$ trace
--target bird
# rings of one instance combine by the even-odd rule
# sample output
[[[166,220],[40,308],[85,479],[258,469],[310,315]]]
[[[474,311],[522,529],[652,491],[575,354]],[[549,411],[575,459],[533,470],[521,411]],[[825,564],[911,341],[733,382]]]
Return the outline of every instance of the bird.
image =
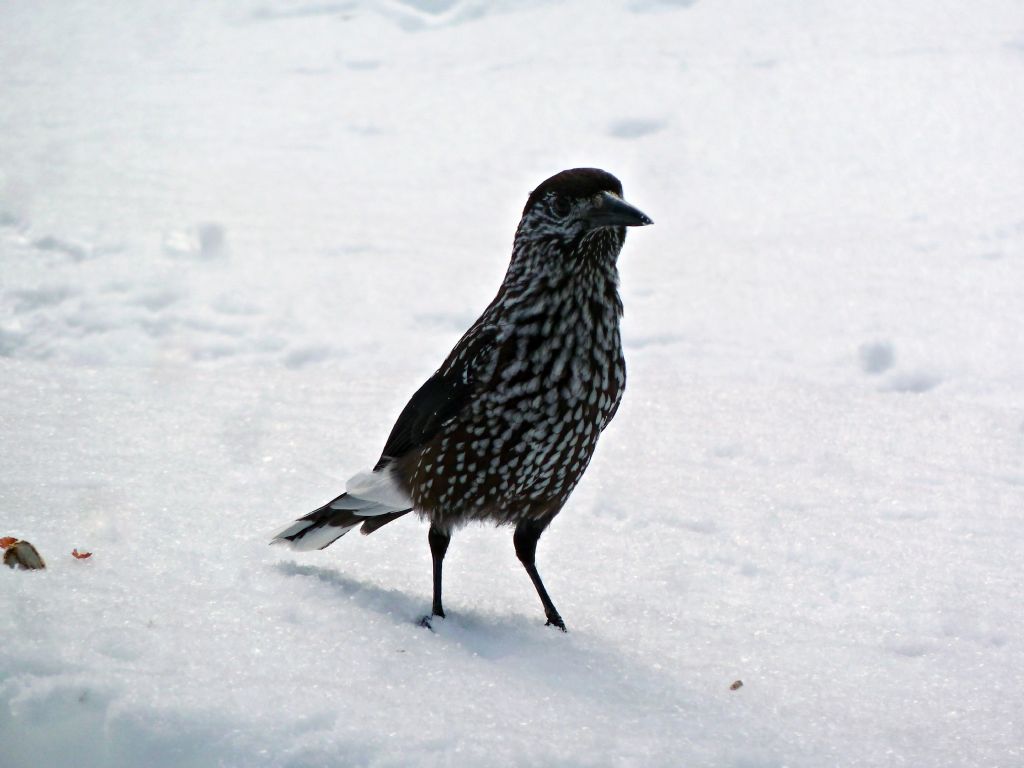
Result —
[[[433,630],[432,619],[446,617],[442,601],[442,566],[454,530],[475,521],[514,527],[513,546],[543,605],[547,624],[566,632],[566,625],[545,587],[535,564],[538,539],[567,502],[591,460],[600,435],[617,413],[627,378],[620,331],[622,313],[617,262],[628,227],[653,224],[648,216],[624,200],[621,182],[609,172],[594,168],[572,168],[550,177],[530,192],[514,238],[509,267],[494,299],[464,334],[435,373],[412,395],[393,427],[375,466],[348,479],[344,493],[278,531],[271,542],[300,550],[324,549],[357,526],[367,535],[413,511],[428,524],[428,542],[432,559],[433,593],[431,612],[420,623]]]

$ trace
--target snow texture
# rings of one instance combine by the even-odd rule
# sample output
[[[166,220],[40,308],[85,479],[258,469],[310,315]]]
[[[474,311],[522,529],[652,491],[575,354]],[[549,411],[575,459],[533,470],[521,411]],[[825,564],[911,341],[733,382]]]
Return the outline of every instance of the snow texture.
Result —
[[[29,539],[49,563],[46,572],[0,571],[0,766],[270,766],[1024,766],[1024,400],[1024,7],[1016,0],[511,2],[400,0],[68,3],[5,3],[0,23],[0,534]],[[455,536],[446,563],[446,619],[429,632],[415,623],[430,607],[430,563],[425,526],[410,515],[369,537],[348,536],[321,553],[267,547],[270,533],[342,492],[345,478],[376,460],[396,414],[495,293],[528,191],[556,170],[581,165],[607,168],[657,225],[630,233],[621,262],[629,386],[583,483],[539,545],[538,566],[571,632],[551,631],[506,530],[473,526]]]

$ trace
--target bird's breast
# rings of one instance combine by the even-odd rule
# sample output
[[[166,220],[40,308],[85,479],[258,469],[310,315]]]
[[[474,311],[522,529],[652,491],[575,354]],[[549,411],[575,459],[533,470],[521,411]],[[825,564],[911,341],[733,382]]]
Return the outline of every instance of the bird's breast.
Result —
[[[478,420],[495,442],[496,449],[523,455],[523,465],[543,471],[561,469],[582,472],[602,430],[617,407],[624,386],[625,372],[620,340],[617,314],[567,310],[556,313],[540,313],[528,322],[516,324],[506,340],[494,372],[494,385],[479,402]]]
[[[411,488],[418,508],[436,516],[503,520],[503,516],[541,516],[561,507],[586,469],[600,434],[618,405],[625,379],[617,308],[587,299],[520,305],[502,320],[487,377],[478,383],[475,398],[419,456]]]

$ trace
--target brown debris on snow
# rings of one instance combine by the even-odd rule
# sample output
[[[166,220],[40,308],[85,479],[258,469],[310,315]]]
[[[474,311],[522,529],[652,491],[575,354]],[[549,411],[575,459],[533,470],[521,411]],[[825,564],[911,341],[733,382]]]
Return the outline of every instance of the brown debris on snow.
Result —
[[[9,567],[13,568],[17,567],[28,570],[45,569],[45,562],[33,545],[27,541],[19,540],[13,537],[2,537],[0,541],[0,548],[4,549],[3,563]]]

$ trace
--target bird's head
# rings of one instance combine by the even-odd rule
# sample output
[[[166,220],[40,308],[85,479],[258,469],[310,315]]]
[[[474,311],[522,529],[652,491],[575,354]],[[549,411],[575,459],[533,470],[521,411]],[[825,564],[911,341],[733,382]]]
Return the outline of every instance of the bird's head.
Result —
[[[544,243],[573,250],[589,236],[602,231],[612,235],[620,249],[624,236],[624,227],[649,225],[653,223],[649,217],[622,199],[622,185],[616,177],[603,170],[590,168],[577,168],[563,171],[546,180],[531,193],[525,207],[516,239]]]

